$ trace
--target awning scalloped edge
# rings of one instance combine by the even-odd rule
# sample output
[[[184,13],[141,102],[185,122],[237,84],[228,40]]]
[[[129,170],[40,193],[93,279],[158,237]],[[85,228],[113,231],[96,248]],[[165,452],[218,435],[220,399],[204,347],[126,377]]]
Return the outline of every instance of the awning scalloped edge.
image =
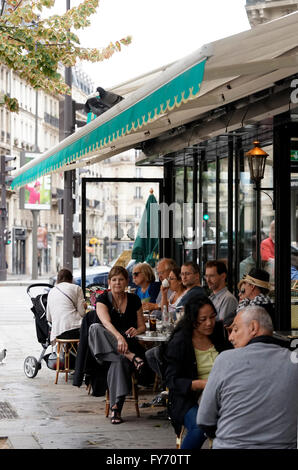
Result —
[[[34,181],[39,177],[57,171],[69,164],[114,143],[118,139],[133,132],[140,130],[146,125],[156,120],[161,115],[171,111],[192,100],[198,97],[203,78],[206,60],[204,60],[185,71],[147,96],[90,132],[76,141],[70,144],[63,149],[28,169],[27,171],[17,176],[12,182],[11,187],[14,189]]]

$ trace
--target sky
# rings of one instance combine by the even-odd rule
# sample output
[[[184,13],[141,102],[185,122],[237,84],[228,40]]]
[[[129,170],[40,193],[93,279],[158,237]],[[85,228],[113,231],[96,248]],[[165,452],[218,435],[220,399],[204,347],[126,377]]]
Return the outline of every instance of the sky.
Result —
[[[128,46],[123,46],[120,53],[115,53],[110,59],[94,64],[83,62],[83,68],[93,81],[95,86],[109,88],[182,58],[198,49],[204,44],[250,29],[245,9],[245,0],[101,0],[96,14],[90,17],[91,26],[78,32],[82,47],[95,47],[100,49],[108,45],[110,41],[115,41],[127,36],[132,35],[132,44]],[[56,0],[56,13],[65,11],[66,5],[66,0]],[[78,4],[80,0],[71,0],[71,7]]]

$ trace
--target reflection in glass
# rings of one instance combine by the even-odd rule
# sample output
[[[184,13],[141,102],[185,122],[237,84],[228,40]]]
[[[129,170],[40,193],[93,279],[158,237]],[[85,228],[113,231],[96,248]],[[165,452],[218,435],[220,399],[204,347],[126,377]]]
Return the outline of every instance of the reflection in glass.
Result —
[[[224,158],[219,160],[219,173],[220,177],[219,184],[219,236],[220,243],[219,250],[219,259],[228,259],[228,159]]]
[[[255,217],[256,197],[254,184],[250,179],[248,160],[244,157],[241,163],[240,168],[239,201],[239,229],[240,241],[239,254],[240,258],[239,275],[240,279],[254,267],[256,266],[256,221]],[[267,189],[261,192],[261,252],[262,268],[269,272],[270,276],[270,282],[274,285],[274,231],[272,223],[274,220],[274,213],[272,201],[272,191]],[[261,187],[265,188],[273,188],[273,172],[272,145],[263,148],[269,155],[267,158],[264,177],[261,183]],[[270,254],[267,254],[268,250],[270,250]]]
[[[203,248],[202,259],[204,265],[208,259],[215,259],[216,247],[216,161],[205,162],[202,174],[202,191],[203,213]]]

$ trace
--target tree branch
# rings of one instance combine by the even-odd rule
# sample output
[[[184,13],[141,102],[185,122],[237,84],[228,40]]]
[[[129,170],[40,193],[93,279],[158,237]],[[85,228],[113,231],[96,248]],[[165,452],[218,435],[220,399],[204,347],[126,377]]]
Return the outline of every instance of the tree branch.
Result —
[[[6,0],[2,0],[2,7],[0,15],[1,17],[3,14],[6,2]]]

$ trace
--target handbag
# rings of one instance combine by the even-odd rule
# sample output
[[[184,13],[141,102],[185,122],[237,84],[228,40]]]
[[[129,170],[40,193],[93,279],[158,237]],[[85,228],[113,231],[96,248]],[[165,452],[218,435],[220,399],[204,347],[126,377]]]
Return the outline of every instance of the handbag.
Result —
[[[56,370],[57,366],[57,355],[56,351],[52,351],[52,352],[43,358],[46,360],[47,366],[48,368],[52,370]],[[59,366],[60,370],[63,370],[65,367],[65,355],[63,350],[60,351],[59,360]]]

